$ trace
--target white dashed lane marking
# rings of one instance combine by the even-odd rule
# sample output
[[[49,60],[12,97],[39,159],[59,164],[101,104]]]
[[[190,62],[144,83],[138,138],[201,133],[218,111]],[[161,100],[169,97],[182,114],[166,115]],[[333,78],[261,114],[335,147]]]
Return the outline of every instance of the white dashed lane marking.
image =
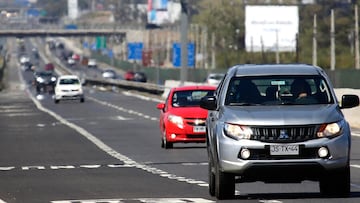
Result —
[[[63,200],[51,201],[51,203],[124,203],[128,202],[137,203],[212,203],[216,201],[214,201],[202,198],[134,198],[128,199],[102,199],[82,200]]]
[[[56,119],[61,123],[75,130],[94,144],[99,148],[111,156],[119,160],[125,164],[142,170],[156,175],[181,182],[185,182],[191,184],[197,185],[203,187],[208,187],[208,183],[203,181],[196,180],[194,179],[181,177],[174,174],[169,173],[160,169],[146,165],[142,163],[139,163],[120,153],[110,147],[96,137],[85,129],[73,123],[52,111],[46,108],[37,100],[33,97],[31,93],[27,90],[30,97],[36,105],[38,109],[52,116]],[[90,99],[103,105],[111,107],[121,111],[126,112],[137,115],[142,116],[145,118],[143,114],[135,111],[126,109],[91,97]],[[150,117],[150,120],[157,120],[157,118]],[[43,170],[41,166],[39,170]]]
[[[97,99],[93,97],[87,96],[87,99],[91,100],[102,105],[110,107],[115,109],[129,114],[134,115],[147,119],[147,120],[158,121],[158,118],[143,114],[143,113],[135,111],[136,110],[127,109],[123,107],[120,107],[116,105],[103,101]]]

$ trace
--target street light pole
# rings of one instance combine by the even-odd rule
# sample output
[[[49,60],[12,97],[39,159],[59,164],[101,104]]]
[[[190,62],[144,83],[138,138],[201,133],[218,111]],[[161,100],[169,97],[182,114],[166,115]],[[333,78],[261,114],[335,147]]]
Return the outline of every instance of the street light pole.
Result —
[[[335,22],[334,15],[334,11],[332,8],[331,13],[331,29],[330,33],[331,39],[331,70],[334,71],[335,69],[335,65],[336,61],[335,58]]]
[[[360,69],[359,58],[359,35],[358,31],[359,33],[358,18],[358,6],[357,4],[353,5],[355,6],[354,13],[355,11],[355,67],[356,69]]]
[[[187,75],[188,55],[187,51],[188,37],[188,13],[187,2],[186,4],[185,0],[181,0],[181,24],[180,28],[181,42],[181,67],[180,82],[180,86],[184,86],[184,84],[187,79]]]
[[[313,65],[316,66],[317,64],[317,16],[315,13],[313,21]]]

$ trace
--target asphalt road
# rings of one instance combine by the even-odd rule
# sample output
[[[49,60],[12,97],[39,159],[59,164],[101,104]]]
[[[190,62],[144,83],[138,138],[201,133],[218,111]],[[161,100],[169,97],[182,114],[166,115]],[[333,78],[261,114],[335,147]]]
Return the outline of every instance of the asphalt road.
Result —
[[[7,73],[9,84],[7,91],[0,94],[0,125],[2,129],[0,147],[0,200],[7,202],[54,202],[68,200],[72,202],[81,202],[88,199],[92,199],[96,202],[108,202],[103,199],[112,199],[126,201],[139,201],[143,198],[145,202],[168,202],[177,198],[179,202],[194,201],[200,201],[210,199],[207,194],[207,188],[190,182],[194,180],[178,177],[156,168],[152,164],[136,161],[121,152],[143,151],[145,154],[152,153],[154,146],[140,147],[145,143],[154,138],[156,129],[154,127],[155,121],[126,112],[117,111],[92,99],[90,92],[84,105],[76,101],[62,102],[56,106],[53,102],[50,95],[44,94],[42,100],[36,100],[42,97],[35,94],[34,88],[27,81],[31,81],[32,73],[19,71],[15,63],[11,63]],[[125,102],[134,101],[133,97],[126,97]],[[140,129],[138,125],[144,121],[148,121]],[[171,157],[167,162],[174,162]],[[17,61],[13,56],[12,62]],[[159,143],[156,148],[160,151]],[[150,151],[144,152],[147,147]],[[102,97],[101,92],[98,96]]]
[[[120,90],[113,92],[105,92],[96,88],[86,87],[86,100],[84,104],[77,101],[65,101],[55,105],[50,94],[36,95],[35,88],[25,81],[31,80],[31,72],[20,71],[13,56],[7,72],[9,86],[6,91],[0,93],[0,202],[54,202],[58,203],[77,202],[209,202],[217,201],[208,194],[207,181],[207,158],[205,144],[175,144],[173,149],[165,150],[160,147],[160,135],[157,120],[159,113],[156,107],[157,100]],[[320,195],[317,182],[306,181],[300,184],[265,184],[258,182],[254,183],[238,184],[236,188],[237,194],[235,198],[224,202],[360,202],[360,137],[360,130],[354,128],[351,168],[351,197],[344,199],[323,199]]]

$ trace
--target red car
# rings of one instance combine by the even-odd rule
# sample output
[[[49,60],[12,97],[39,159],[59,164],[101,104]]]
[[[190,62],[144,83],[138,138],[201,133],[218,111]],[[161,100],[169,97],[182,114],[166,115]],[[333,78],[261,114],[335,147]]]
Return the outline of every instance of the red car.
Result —
[[[165,103],[159,103],[156,108],[160,110],[159,126],[161,133],[161,148],[173,148],[173,143],[204,143],[206,139],[205,131],[206,132],[205,124],[208,112],[200,107],[200,99],[205,96],[213,95],[216,87],[212,86],[201,85],[199,86],[187,86],[172,88],[169,93]]]
[[[134,79],[135,73],[135,72],[128,70],[130,71],[127,71],[124,75],[124,79],[130,81],[132,81]]]
[[[47,63],[44,68],[46,71],[54,71],[55,68],[53,64],[51,63]]]

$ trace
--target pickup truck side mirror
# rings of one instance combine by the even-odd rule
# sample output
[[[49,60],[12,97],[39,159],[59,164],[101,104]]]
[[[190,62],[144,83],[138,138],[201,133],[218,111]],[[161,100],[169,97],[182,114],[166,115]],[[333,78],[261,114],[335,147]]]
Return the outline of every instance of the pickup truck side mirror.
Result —
[[[340,108],[343,109],[348,108],[352,108],[358,106],[359,106],[359,97],[356,95],[343,95],[341,100],[341,104]]]
[[[200,103],[200,107],[208,110],[216,110],[217,106],[217,104],[216,97],[214,96],[206,96],[202,98],[201,97]]]

